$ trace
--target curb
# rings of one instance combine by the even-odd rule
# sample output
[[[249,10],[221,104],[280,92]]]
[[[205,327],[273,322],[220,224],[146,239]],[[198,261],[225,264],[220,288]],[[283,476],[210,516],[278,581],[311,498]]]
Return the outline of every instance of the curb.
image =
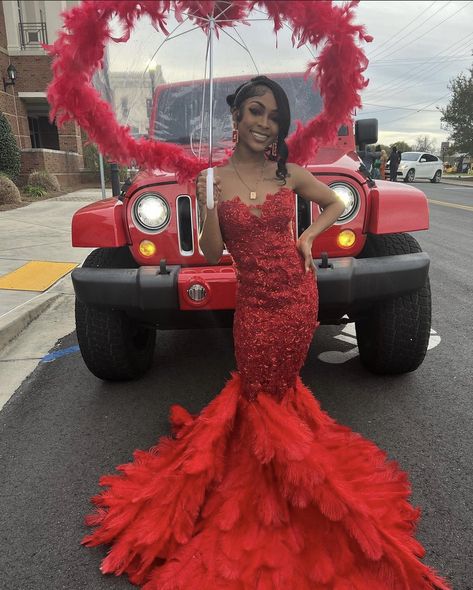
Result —
[[[441,184],[450,184],[460,186],[469,186],[473,187],[473,177],[470,181],[470,179],[452,178],[448,178],[442,177],[441,182]]]
[[[0,351],[2,350],[19,335],[26,327],[43,313],[58,299],[62,296],[62,293],[43,293],[9,311],[5,315],[0,318]]]

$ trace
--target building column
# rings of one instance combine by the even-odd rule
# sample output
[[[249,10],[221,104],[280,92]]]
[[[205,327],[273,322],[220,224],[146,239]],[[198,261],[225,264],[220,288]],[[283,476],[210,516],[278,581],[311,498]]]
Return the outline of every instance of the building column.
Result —
[[[83,151],[82,146],[81,131],[79,125],[73,121],[68,121],[60,128],[58,128],[59,144],[60,151],[73,152],[80,154],[82,156]]]

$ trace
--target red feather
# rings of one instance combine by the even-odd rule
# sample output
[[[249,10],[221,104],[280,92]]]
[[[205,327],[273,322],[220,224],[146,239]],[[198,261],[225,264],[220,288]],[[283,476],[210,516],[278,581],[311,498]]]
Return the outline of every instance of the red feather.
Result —
[[[324,111],[304,126],[299,124],[295,133],[288,138],[289,160],[302,165],[311,160],[320,146],[335,141],[339,125],[346,123],[354,109],[361,105],[360,91],[368,84],[363,75],[368,60],[356,40],[370,42],[373,38],[365,34],[363,26],[353,24],[355,1],[343,6],[335,6],[328,0],[315,2],[299,1],[220,1],[162,0],[143,0],[139,2],[128,0],[86,0],[81,4],[64,13],[64,28],[53,45],[44,47],[53,58],[53,80],[48,88],[48,99],[51,105],[51,121],[56,117],[58,126],[74,119],[105,156],[112,160],[125,165],[133,163],[144,169],[160,169],[175,173],[180,183],[193,178],[208,165],[207,161],[190,156],[181,146],[142,138],[137,140],[131,136],[129,128],[119,125],[110,106],[92,86],[93,75],[103,62],[105,46],[108,41],[127,42],[138,18],[147,14],[155,26],[168,36],[167,19],[172,5],[178,20],[185,14],[205,30],[208,25],[203,17],[213,12],[217,17],[217,30],[231,26],[236,22],[246,22],[246,17],[254,6],[264,8],[273,21],[276,34],[286,21],[293,29],[293,44],[299,46],[306,42],[316,47],[325,39],[325,45],[316,61],[308,64],[307,75],[315,72],[315,81],[324,101]],[[123,30],[122,37],[113,38],[108,23],[113,16],[117,17]],[[221,165],[224,160],[213,163]]]

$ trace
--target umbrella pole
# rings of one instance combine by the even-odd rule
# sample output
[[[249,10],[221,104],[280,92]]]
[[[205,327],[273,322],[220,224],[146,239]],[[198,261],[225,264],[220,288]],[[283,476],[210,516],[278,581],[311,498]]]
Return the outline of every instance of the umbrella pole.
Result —
[[[212,159],[213,137],[213,89],[213,42],[215,27],[215,20],[214,16],[210,16],[209,19],[209,88],[209,102],[210,100],[209,109],[209,167],[212,167]]]

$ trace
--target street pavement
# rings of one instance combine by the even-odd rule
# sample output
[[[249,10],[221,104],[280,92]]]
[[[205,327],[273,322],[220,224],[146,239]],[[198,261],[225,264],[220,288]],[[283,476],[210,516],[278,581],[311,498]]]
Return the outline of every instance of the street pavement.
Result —
[[[112,472],[116,465],[130,460],[133,449],[151,447],[159,436],[168,434],[167,417],[170,404],[179,403],[196,413],[220,390],[234,365],[231,331],[160,331],[153,368],[144,378],[132,383],[103,383],[88,372],[78,352],[73,319],[73,295],[68,274],[44,293],[28,292],[23,308],[48,295],[58,295],[27,327],[5,346],[0,356],[3,388],[4,368],[11,367],[9,373],[24,373],[24,382],[9,386],[13,394],[0,413],[0,496],[4,505],[0,510],[0,590],[99,590],[132,588],[126,580],[101,576],[98,567],[107,550],[82,548],[79,541],[87,531],[81,522],[90,509],[88,498],[97,492],[99,475]],[[376,442],[409,473],[413,488],[412,503],[423,508],[417,536],[427,550],[425,561],[447,577],[455,590],[473,590],[473,566],[468,556],[473,526],[473,510],[471,504],[473,443],[471,385],[473,378],[471,359],[471,294],[473,290],[473,262],[470,253],[473,216],[473,185],[415,183],[430,200],[431,230],[414,234],[431,258],[431,279],[433,299],[433,331],[427,359],[415,373],[397,377],[372,376],[360,366],[353,327],[321,327],[316,334],[301,376],[333,418]],[[40,203],[7,213],[8,226],[2,225],[4,213],[0,213],[2,256],[6,261],[0,276],[31,260],[80,263],[88,251],[71,249],[69,229],[72,212],[94,197],[83,193],[57,202],[41,213]],[[1,309],[16,313],[20,310],[0,292]]]

